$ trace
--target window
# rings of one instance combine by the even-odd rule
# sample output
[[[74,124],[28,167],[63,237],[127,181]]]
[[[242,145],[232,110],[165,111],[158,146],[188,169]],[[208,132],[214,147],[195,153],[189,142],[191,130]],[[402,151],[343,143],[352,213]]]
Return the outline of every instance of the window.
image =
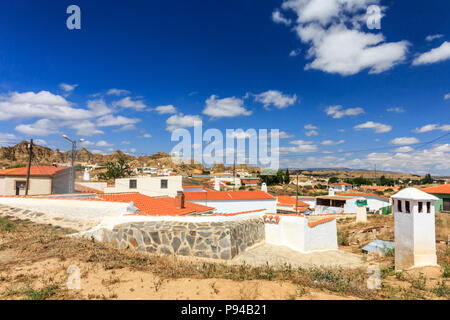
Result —
[[[136,189],[137,187],[137,180],[133,179],[129,180],[129,188],[132,189]]]
[[[168,187],[168,180],[164,179],[162,180],[161,181],[161,189],[167,189]]]
[[[418,202],[418,211],[419,213],[423,213],[423,203],[422,202]]]
[[[401,200],[397,200],[397,204],[398,212],[402,212],[402,204]]]
[[[428,202],[426,203],[427,207],[427,213],[431,213],[431,202]]]
[[[405,211],[406,213],[410,213],[410,202],[409,201],[405,201]]]

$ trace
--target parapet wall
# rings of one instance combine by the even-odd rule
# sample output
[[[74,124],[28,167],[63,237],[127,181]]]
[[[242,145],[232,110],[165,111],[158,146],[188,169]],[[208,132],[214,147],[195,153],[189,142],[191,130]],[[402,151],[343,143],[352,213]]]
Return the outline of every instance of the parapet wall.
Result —
[[[204,222],[162,221],[135,222],[125,223],[117,225],[111,230],[104,230],[103,240],[114,244],[121,248],[130,248],[140,251],[150,252],[160,254],[175,254],[187,256],[193,256],[228,260],[233,258],[248,248],[264,241],[265,239],[265,226],[263,220],[259,218],[254,218],[238,221]]]

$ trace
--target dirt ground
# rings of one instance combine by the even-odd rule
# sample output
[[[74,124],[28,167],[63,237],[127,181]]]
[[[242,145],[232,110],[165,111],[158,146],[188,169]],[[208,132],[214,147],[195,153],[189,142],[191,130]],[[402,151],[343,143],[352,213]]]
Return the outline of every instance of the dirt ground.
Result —
[[[359,247],[371,237],[360,239],[354,237],[367,227],[353,224],[350,220],[343,220],[338,223],[339,232],[345,232],[349,239],[340,239],[347,244],[340,249],[358,256],[368,264],[380,266],[381,290],[369,290],[366,284],[371,275],[365,267],[335,267],[295,266],[286,263],[277,267],[266,265],[232,264],[174,257],[158,256],[115,248],[109,245],[92,241],[65,237],[71,231],[48,225],[38,225],[31,222],[0,218],[0,299],[201,299],[247,299],[321,299],[448,299],[450,295],[448,283],[450,259],[450,249],[444,244],[438,244],[440,268],[423,268],[405,272],[395,272],[393,268],[393,257],[368,257],[361,254]],[[67,280],[77,273],[67,273],[70,265],[80,269],[80,290],[68,290]],[[389,217],[370,219],[368,226],[390,225]],[[439,228],[447,226],[447,216],[443,216]],[[379,229],[379,233],[389,238],[389,232]]]

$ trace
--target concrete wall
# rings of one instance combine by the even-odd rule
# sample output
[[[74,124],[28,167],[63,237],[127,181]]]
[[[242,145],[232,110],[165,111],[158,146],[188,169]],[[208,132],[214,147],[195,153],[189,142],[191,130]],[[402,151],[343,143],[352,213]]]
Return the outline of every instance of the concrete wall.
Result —
[[[106,188],[107,188],[107,182],[79,182],[77,181],[76,183],[82,186],[89,187],[87,188],[92,188],[97,190],[102,191]]]
[[[40,195],[51,194],[52,190],[52,183],[50,177],[30,177],[29,195]],[[15,181],[26,181],[26,177],[18,176],[17,177],[11,176],[5,176],[3,179],[3,189],[0,189],[1,195],[16,195],[16,186]],[[20,195],[25,195],[25,189],[21,189]]]
[[[189,201],[191,202],[199,204],[216,208],[217,213],[233,213],[250,211],[264,209],[269,213],[277,213],[277,199],[263,199],[261,200],[230,200],[212,201],[208,200],[194,201]]]
[[[182,191],[182,176],[171,176],[157,177],[139,176],[134,177],[119,179],[115,179],[115,187],[109,187],[104,189],[105,194],[106,193],[137,192],[145,195],[152,196],[168,196],[175,197],[178,191]],[[137,189],[129,189],[129,180],[137,180]],[[161,188],[161,180],[168,180],[168,188]]]
[[[319,250],[335,250],[338,248],[337,243],[337,235],[336,220],[332,220],[312,227],[308,227],[308,221],[305,217],[297,216],[289,216],[277,215],[281,218],[278,224],[266,223],[266,242],[276,245],[285,246],[299,252],[306,253]]]
[[[351,199],[347,200],[343,208],[337,207],[326,206],[320,205],[316,205],[315,209],[314,214],[332,214],[337,213],[335,214],[344,213],[356,213],[357,209],[356,202],[356,197],[355,199]]]
[[[52,178],[52,194],[62,194],[69,193],[70,191],[71,174],[71,170],[67,169],[56,173]]]

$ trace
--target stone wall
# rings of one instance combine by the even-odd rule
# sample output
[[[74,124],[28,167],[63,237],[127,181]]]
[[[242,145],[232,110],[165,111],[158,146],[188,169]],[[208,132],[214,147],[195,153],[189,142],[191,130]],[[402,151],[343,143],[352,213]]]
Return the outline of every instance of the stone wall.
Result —
[[[144,222],[127,223],[118,225],[111,231],[106,231],[104,235],[104,240],[112,243],[121,248],[130,248],[140,251],[150,252],[160,254],[175,254],[187,256],[193,256],[228,260],[231,259],[248,248],[265,240],[265,226],[263,220],[258,218],[239,221],[211,222],[188,222],[166,221]]]

